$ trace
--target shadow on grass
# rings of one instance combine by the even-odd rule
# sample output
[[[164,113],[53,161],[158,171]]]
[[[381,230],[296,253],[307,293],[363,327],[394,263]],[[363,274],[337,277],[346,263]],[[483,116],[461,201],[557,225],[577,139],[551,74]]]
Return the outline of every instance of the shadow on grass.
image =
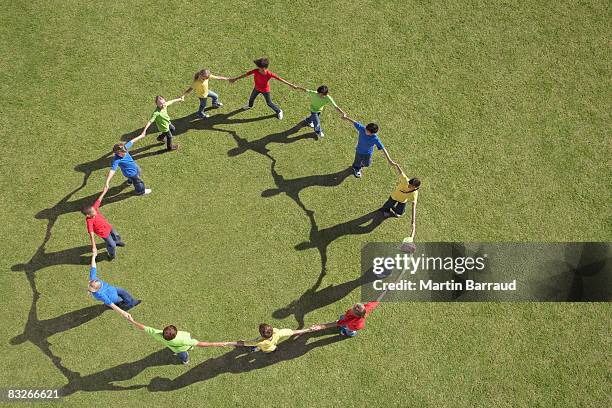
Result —
[[[337,329],[329,329],[324,331],[306,334],[296,338],[292,338],[280,344],[275,352],[270,353],[256,352],[250,352],[244,347],[238,347],[216,358],[209,359],[172,380],[158,377],[152,379],[147,388],[151,391],[171,391],[183,388],[201,382],[209,380],[219,375],[227,373],[238,374],[248,372],[298,358],[317,348],[327,346],[342,341],[348,338],[338,334]],[[330,334],[334,335],[310,342],[308,340]]]

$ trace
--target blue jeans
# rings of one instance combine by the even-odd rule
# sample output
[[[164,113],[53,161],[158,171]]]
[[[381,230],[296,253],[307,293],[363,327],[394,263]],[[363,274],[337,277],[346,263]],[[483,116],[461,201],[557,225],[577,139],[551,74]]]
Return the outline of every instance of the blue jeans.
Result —
[[[355,170],[359,170],[363,167],[369,167],[371,163],[372,159],[372,155],[371,153],[365,154],[361,154],[357,152],[355,154],[354,162],[352,166]]]
[[[200,102],[199,107],[197,113],[199,115],[203,115],[207,102],[207,98],[199,98]],[[213,107],[214,106],[218,104],[218,95],[214,92],[209,90],[208,94],[207,96],[211,98],[212,102]]]
[[[391,209],[399,216],[400,216],[405,213],[406,203],[401,203],[397,201],[390,197],[389,198],[385,203],[382,208],[383,211],[388,211]]]
[[[314,124],[314,129],[315,133],[320,134],[322,131],[321,127],[320,112],[311,112],[311,115],[304,121],[308,124]]]
[[[185,351],[183,352],[176,353],[176,354],[183,363],[187,363],[189,360],[189,356],[188,352]]]
[[[140,195],[144,194],[145,189],[145,185],[143,180],[140,178],[141,174],[140,169],[139,167],[137,175],[132,177],[127,177],[130,183],[134,185],[135,191],[138,195]]]
[[[281,110],[279,107],[272,102],[269,92],[261,92],[254,88],[249,98],[248,105],[249,107],[253,107],[253,106],[255,99],[260,93],[263,94],[264,98],[265,99],[267,104],[274,112],[278,114]]]
[[[106,243],[107,250],[109,254],[111,257],[115,257],[115,251],[117,244],[122,242],[120,236],[113,226],[108,237],[104,238],[103,238]]]
[[[118,296],[122,299],[121,303],[125,308],[126,309],[130,309],[134,307],[135,301],[131,294],[124,289],[118,287],[116,288]]]
[[[348,337],[352,337],[356,336],[358,332],[356,331],[350,330],[345,326],[340,326],[340,333],[343,335]],[[339,318],[340,321],[342,319],[346,316],[342,315]]]

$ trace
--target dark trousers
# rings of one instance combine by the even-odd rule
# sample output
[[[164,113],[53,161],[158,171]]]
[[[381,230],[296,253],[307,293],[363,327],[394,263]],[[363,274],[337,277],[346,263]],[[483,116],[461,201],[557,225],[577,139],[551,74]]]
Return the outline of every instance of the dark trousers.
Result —
[[[115,252],[117,244],[122,242],[120,236],[113,226],[110,233],[107,237],[103,238],[106,243],[107,250],[109,254],[111,257],[115,257]]]
[[[264,97],[267,104],[274,112],[278,114],[281,110],[279,107],[272,102],[269,92],[261,92],[256,89],[253,89],[248,102],[249,107],[253,107],[255,99],[259,94],[263,94]]]
[[[160,142],[165,136],[166,141],[167,149],[170,150],[172,146],[173,134],[176,130],[175,126],[171,123],[169,123],[169,130],[166,132],[161,133],[159,137]]]
[[[400,216],[400,215],[404,214],[406,206],[406,203],[401,203],[397,201],[390,197],[389,198],[385,203],[381,209],[384,211],[390,211],[392,208],[396,215]]]
[[[144,182],[141,178],[141,174],[140,169],[138,169],[138,173],[137,175],[132,177],[128,177],[128,181],[129,183],[134,185],[135,190],[138,195],[140,195],[144,194],[145,190],[145,186]]]
[[[130,309],[134,307],[135,301],[131,294],[124,289],[122,288],[118,288],[117,286],[116,290],[118,295],[122,300],[117,306],[125,310]]]

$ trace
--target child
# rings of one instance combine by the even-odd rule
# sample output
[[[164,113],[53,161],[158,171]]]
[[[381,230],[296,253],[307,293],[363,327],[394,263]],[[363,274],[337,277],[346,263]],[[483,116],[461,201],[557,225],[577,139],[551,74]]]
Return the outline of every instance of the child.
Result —
[[[421,184],[420,180],[417,178],[413,178],[409,179],[397,163],[393,163],[392,165],[398,174],[399,178],[399,182],[387,201],[386,201],[381,210],[386,218],[391,216],[400,217],[405,211],[406,204],[410,201],[412,204],[412,230],[411,237],[414,238],[415,230],[416,212],[416,208],[418,196],[418,189]]]
[[[156,139],[161,142],[166,138],[167,150],[172,151],[176,150],[178,146],[172,144],[173,133],[176,130],[173,124],[171,123],[169,115],[167,111],[167,107],[175,103],[184,101],[184,96],[168,101],[166,101],[163,97],[159,95],[155,97],[156,108],[151,117],[145,126],[140,136],[144,136],[147,130],[154,121],[159,131],[162,133]]]
[[[311,328],[301,330],[281,329],[273,328],[270,324],[263,323],[259,325],[260,338],[250,341],[239,341],[237,345],[242,346],[251,347],[252,351],[256,351],[260,350],[266,353],[272,352],[276,350],[277,344],[293,336],[307,333],[313,331]]]
[[[305,119],[305,123],[309,126],[312,127],[319,138],[323,138],[324,134],[321,128],[321,123],[320,116],[324,106],[331,103],[341,115],[345,117],[346,113],[340,108],[339,108],[333,99],[328,93],[329,91],[327,86],[323,85],[317,88],[317,91],[309,90],[299,86],[296,88],[305,92],[311,95],[310,116]]]
[[[115,250],[117,246],[124,247],[125,245],[117,231],[115,229],[105,218],[99,211],[102,200],[108,190],[105,188],[98,198],[92,206],[85,206],[82,211],[86,218],[87,230],[90,236],[92,247],[92,253],[96,247],[95,238],[94,234],[97,235],[106,242],[107,251],[110,261],[114,260],[116,256]]]
[[[168,348],[178,356],[181,362],[185,365],[189,363],[189,355],[188,353],[193,347],[238,346],[238,342],[201,342],[192,338],[190,332],[178,331],[174,325],[170,325],[161,330],[146,326],[145,325],[134,320],[132,316],[128,316],[128,321],[133,324],[136,328],[145,332]]]
[[[151,193],[151,189],[145,188],[144,181],[140,178],[141,174],[140,169],[127,150],[135,143],[144,137],[144,133],[124,144],[124,143],[115,144],[113,148],[114,155],[111,168],[105,182],[104,191],[107,191],[110,185],[110,182],[119,166],[123,174],[127,179],[128,184],[133,184],[137,195],[147,195]]]
[[[352,337],[356,336],[358,331],[364,329],[365,325],[365,321],[370,312],[378,306],[380,302],[375,301],[364,304],[357,303],[350,309],[346,311],[344,315],[341,315],[338,321],[319,325],[315,325],[310,328],[314,331],[333,327],[340,327],[340,334],[345,336]]]
[[[374,145],[379,149],[377,150],[382,150],[389,164],[393,163],[387,151],[378,137],[376,133],[378,132],[379,128],[377,124],[371,123],[364,127],[361,123],[350,118],[345,114],[342,119],[353,123],[359,134],[355,157],[353,165],[352,165],[354,176],[358,178],[362,176],[361,167],[369,167],[371,163]]]
[[[248,104],[243,107],[243,110],[247,110],[253,107],[254,101],[255,99],[260,93],[264,95],[267,105],[276,113],[279,120],[283,120],[283,111],[276,105],[272,101],[270,95],[270,87],[269,80],[272,78],[276,79],[296,89],[296,86],[281,78],[267,69],[269,65],[269,60],[266,56],[253,61],[258,68],[250,71],[237,77],[229,79],[230,83],[233,83],[238,80],[254,74],[254,88],[248,100]]]
[[[124,317],[127,318],[131,317],[127,310],[129,310],[141,303],[141,300],[135,300],[130,293],[123,289],[115,287],[101,280],[97,279],[96,274],[97,276],[96,259],[97,251],[94,247],[90,268],[90,272],[88,288],[88,292],[95,298],[101,301],[107,306],[116,311]]]
[[[213,75],[208,69],[203,69],[195,73],[192,85],[182,94],[183,98],[193,90],[200,101],[199,107],[196,115],[200,118],[207,118],[210,116],[204,113],[208,96],[212,99],[212,108],[219,108],[224,105],[217,99],[219,98],[217,94],[209,89],[209,85],[208,83],[209,79],[228,80],[230,79],[226,77]]]

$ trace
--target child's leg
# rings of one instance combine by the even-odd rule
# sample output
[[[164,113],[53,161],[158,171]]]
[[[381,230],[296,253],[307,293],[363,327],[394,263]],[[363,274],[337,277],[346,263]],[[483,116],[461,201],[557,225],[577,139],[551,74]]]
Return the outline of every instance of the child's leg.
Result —
[[[211,98],[212,106],[215,107],[219,106],[218,95],[214,92],[210,90],[209,89],[208,96],[209,97]]]
[[[199,107],[197,112],[195,113],[199,116],[201,116],[204,114],[204,110],[206,106],[207,101],[206,98],[199,98]]]
[[[314,113],[312,111],[308,117],[306,117],[305,121],[306,125],[310,126],[313,125],[314,121],[313,116],[316,114]]]
[[[173,146],[172,142],[173,138],[173,132],[177,131],[176,130],[175,126],[171,123],[169,123],[169,129],[167,133],[166,131],[166,138],[167,150],[172,150]]]
[[[110,234],[110,235],[114,240],[118,247],[119,246],[123,246],[125,245],[122,241],[122,240],[120,236],[114,227],[112,227]]]
[[[278,106],[273,103],[271,99],[270,94],[269,92],[268,92],[263,93],[263,94],[267,104],[274,112],[278,114],[281,110]]]
[[[136,194],[140,195],[144,194],[145,190],[145,186],[144,182],[140,177],[140,172],[137,176],[131,177],[129,178],[134,186]]]
[[[390,197],[388,199],[381,208],[382,211],[385,212],[389,212],[390,209],[394,207],[397,202],[397,201]]]
[[[355,155],[354,161],[352,166],[355,171],[359,171],[363,165],[362,162],[362,155],[356,152]]]
[[[103,238],[106,243],[106,245],[107,251],[112,261],[116,256],[116,245],[117,245],[111,233],[107,238]]]
[[[249,107],[253,107],[255,99],[259,94],[260,93],[257,89],[253,89],[248,101],[248,105]]]
[[[178,352],[177,355],[183,364],[188,364],[189,362],[189,357],[188,352]]]
[[[320,134],[321,134],[322,130],[321,127],[320,112],[316,112],[318,113],[313,113],[312,117],[314,126],[314,129],[315,133]]]
[[[406,205],[406,203],[403,203],[397,202],[396,206],[393,209],[396,215],[399,216],[403,215],[405,211]]]
[[[122,299],[122,303],[126,304],[126,309],[129,309],[135,306],[136,303],[134,299],[131,294],[124,289],[122,288],[116,288],[118,296]]]

